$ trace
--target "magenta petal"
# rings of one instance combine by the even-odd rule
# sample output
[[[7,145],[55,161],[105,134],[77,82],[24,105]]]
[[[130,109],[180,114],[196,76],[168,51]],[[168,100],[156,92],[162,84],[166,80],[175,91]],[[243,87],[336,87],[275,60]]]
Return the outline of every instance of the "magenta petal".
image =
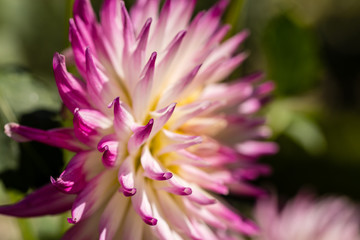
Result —
[[[32,217],[45,215],[52,214],[58,214],[66,211],[70,209],[76,197],[75,195],[64,194],[58,190],[50,184],[48,184],[27,196],[19,202],[12,205],[8,205],[0,206],[0,214],[19,217]]]
[[[164,79],[167,73],[171,72],[174,59],[176,59],[177,54],[183,40],[186,34],[186,31],[180,31],[174,38],[165,51],[166,53],[164,57],[162,59],[157,67],[156,75],[155,80],[156,80],[155,84],[157,85],[161,85],[166,79]],[[160,91],[160,87],[159,89],[154,89],[154,91]]]
[[[137,194],[136,194],[131,198],[133,206],[135,210],[143,220],[146,224],[153,226],[157,224],[157,219],[153,217],[153,214],[150,202],[149,203],[148,195],[145,190],[145,181],[144,183],[143,178],[140,173],[136,179],[139,184],[139,186],[137,189]]]
[[[75,20],[71,19],[69,21],[69,38],[72,48],[74,55],[76,65],[78,70],[83,77],[86,76],[85,51],[86,47],[87,47],[81,38],[74,21]]]
[[[139,81],[136,85],[134,89],[133,98],[133,110],[135,117],[138,121],[142,121],[143,119],[146,115],[148,111],[148,110],[152,103],[150,97],[151,99],[154,75],[156,56],[157,58],[157,54],[158,53],[154,52],[145,66],[140,77]]]
[[[57,179],[51,178],[51,182],[56,188],[65,193],[77,193],[85,187],[86,183],[86,175],[87,173],[85,167],[86,161],[88,161],[89,156],[89,152],[80,152],[75,155],[71,160],[65,169]]]
[[[96,17],[94,12],[93,11],[90,0],[75,0],[73,7],[73,14],[74,16],[78,16],[87,24],[92,24],[96,22]]]
[[[207,210],[208,210],[214,215],[221,219],[223,222],[227,224],[228,228],[241,233],[248,235],[252,235],[256,234],[260,231],[259,230],[255,223],[252,222],[241,217],[237,214],[235,209],[231,209],[223,204],[219,202],[215,204],[207,206]]]
[[[86,186],[77,196],[72,207],[72,212],[71,210],[72,218],[68,218],[68,222],[74,224],[92,215],[103,203],[107,201],[110,197],[116,190],[116,185],[113,184],[116,176],[113,171],[104,171],[90,181]]]
[[[151,137],[150,138],[159,132],[164,126],[170,118],[172,115],[175,109],[176,105],[176,103],[173,103],[164,108],[154,112],[151,112],[151,114],[154,118],[154,125],[151,133]]]
[[[84,83],[67,72],[65,64],[65,57],[59,53],[55,53],[53,59],[53,67],[55,78],[59,93],[65,105],[73,112],[77,108],[91,108],[87,98],[86,93],[86,87]]]
[[[125,197],[126,196],[127,197],[135,195],[137,190],[134,186],[135,180],[134,181],[135,176],[135,172],[133,159],[131,157],[127,157],[122,163],[120,166],[118,174],[118,178],[119,182],[121,185],[120,191],[122,191]]]
[[[85,51],[86,65],[86,74],[87,90],[92,99],[93,104],[97,107],[99,111],[107,110],[106,106],[117,97],[120,91],[115,83],[111,82],[109,78],[102,72],[100,68],[96,63],[88,47]]]
[[[102,113],[95,110],[87,109],[75,109],[73,122],[74,126],[74,132],[77,138],[84,143],[88,145],[93,145],[99,137],[100,133],[112,126],[112,122],[105,116]]]
[[[22,126],[15,123],[9,123],[5,125],[5,133],[10,137],[17,141],[21,142],[32,141],[30,140],[41,142],[55,147],[64,148],[71,151],[78,152],[86,149],[86,146],[82,145],[75,137],[73,129],[66,128],[62,128],[50,130],[46,130],[48,131]]]
[[[139,149],[142,144],[147,140],[151,133],[154,122],[154,120],[152,119],[150,119],[147,125],[138,127],[135,128],[134,133],[131,137],[128,142],[128,150],[130,154],[134,153],[135,151]]]
[[[145,23],[143,27],[143,28],[139,34],[138,38],[138,42],[135,51],[134,51],[132,60],[135,62],[132,62],[138,64],[138,68],[142,66],[142,62],[145,57],[146,49],[148,41],[149,34],[152,21],[152,20],[150,17]]]
[[[73,10],[73,14],[74,18],[78,31],[82,38],[85,45],[86,46],[94,47],[94,44],[91,33],[96,23],[96,17],[94,12],[92,8],[90,0],[76,0],[74,3]]]
[[[129,51],[128,47],[133,45],[135,41],[135,30],[128,12],[123,1],[120,1],[120,6],[121,18],[122,22],[119,24],[122,24],[123,30],[123,35],[125,47],[124,48],[124,53],[128,51]]]
[[[119,153],[120,155],[123,153],[119,152],[119,143],[117,138],[115,134],[111,134],[113,135],[108,135],[101,139],[97,147],[99,151],[103,153],[102,160],[103,163],[105,167],[110,167],[108,168],[114,167],[116,164],[117,166],[118,158]]]
[[[180,179],[175,176],[172,177],[172,178],[163,183],[165,186],[161,188],[161,189],[173,194],[183,196],[187,196],[192,194],[192,189],[189,187],[185,187],[183,183]]]
[[[270,142],[251,141],[247,141],[247,142],[240,143],[236,145],[236,148],[238,152],[246,156],[251,156],[249,157],[257,158],[263,155],[269,155],[274,154],[278,151],[278,147],[277,144]]]
[[[134,120],[132,115],[131,114],[126,108],[119,98],[117,98],[113,100],[113,102],[107,107],[114,107],[114,125],[115,131],[120,140],[128,141],[127,140],[127,139],[131,132],[131,128],[132,128],[134,124]]]
[[[147,19],[150,18],[157,20],[157,17],[159,9],[159,0],[143,1],[139,0],[141,1],[136,1],[132,8],[130,12],[132,21],[134,24],[134,26],[137,30],[138,33],[144,24]]]

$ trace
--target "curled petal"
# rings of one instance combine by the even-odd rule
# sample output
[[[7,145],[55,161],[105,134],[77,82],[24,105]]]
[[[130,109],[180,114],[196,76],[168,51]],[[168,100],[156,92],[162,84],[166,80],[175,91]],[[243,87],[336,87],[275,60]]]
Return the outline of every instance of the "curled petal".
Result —
[[[74,126],[74,132],[76,137],[84,143],[88,145],[93,145],[96,140],[98,140],[100,133],[103,133],[104,131],[112,126],[112,122],[105,116],[102,113],[95,110],[87,109],[75,109],[73,122]]]
[[[102,160],[103,163],[105,167],[109,167],[110,168],[115,166],[119,163],[118,162],[119,157],[123,156],[125,150],[121,148],[118,140],[116,135],[115,134],[111,134],[106,136],[100,140],[97,147],[99,151],[103,153]]]
[[[152,119],[150,120],[149,120],[148,124],[144,126],[137,127],[133,130],[134,134],[130,137],[128,144],[128,150],[130,154],[131,154],[138,150],[143,143],[147,140],[151,133],[154,122],[154,120]]]
[[[155,180],[166,180],[170,179],[173,175],[171,172],[167,172],[163,170],[163,169],[156,159],[153,158],[148,148],[149,147],[144,147],[141,157],[141,163],[144,169],[144,175],[148,177]]]
[[[186,183],[179,178],[175,176],[172,177],[172,178],[160,183],[160,182],[157,183],[157,187],[162,190],[164,190],[170,193],[181,196],[187,196],[192,194],[192,189],[189,187],[185,187]]]
[[[145,188],[146,186],[142,176],[138,172],[137,181],[138,185],[137,192],[131,199],[135,210],[143,220],[145,223],[152,226],[157,224],[157,219],[153,217],[152,209]]]
[[[120,191],[122,191],[125,197],[134,196],[137,191],[138,190],[134,187],[135,183],[135,170],[134,163],[132,157],[129,156],[124,160],[120,166],[118,174],[118,178],[119,182],[121,185]]]

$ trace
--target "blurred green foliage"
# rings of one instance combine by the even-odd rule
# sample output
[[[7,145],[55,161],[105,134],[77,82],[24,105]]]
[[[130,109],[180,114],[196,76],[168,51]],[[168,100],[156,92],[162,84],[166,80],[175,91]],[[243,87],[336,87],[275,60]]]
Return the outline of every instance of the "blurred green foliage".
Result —
[[[360,0],[337,0],[231,0],[223,21],[232,25],[231,35],[245,28],[251,30],[251,35],[245,43],[245,49],[251,52],[250,57],[234,75],[236,77],[259,70],[265,70],[268,79],[273,80],[277,86],[273,102],[269,104],[265,112],[268,117],[268,122],[273,130],[273,139],[279,143],[281,149],[278,155],[265,158],[263,161],[271,165],[274,171],[271,177],[262,179],[259,184],[276,188],[281,195],[293,196],[301,188],[308,187],[322,194],[343,194],[360,201],[360,193],[357,185],[360,173]],[[55,51],[61,51],[69,46],[67,30],[73,0],[54,1],[44,0],[0,0],[0,125],[11,121],[20,122],[45,129],[55,127],[65,123],[59,113],[61,107],[52,73],[52,57]],[[0,190],[0,203],[14,202],[32,189],[49,182],[49,176],[56,176],[63,166],[63,158],[68,159],[70,154],[35,143],[18,144],[0,133],[0,177],[2,184]],[[6,226],[14,239],[58,239],[60,234],[68,227],[65,216],[18,220],[0,216],[0,226]],[[198,1],[196,11],[210,7],[216,0]],[[97,12],[100,7],[102,0],[91,0]],[[231,198],[233,204],[240,208],[239,200]],[[127,6],[133,4],[134,0],[126,0]]]

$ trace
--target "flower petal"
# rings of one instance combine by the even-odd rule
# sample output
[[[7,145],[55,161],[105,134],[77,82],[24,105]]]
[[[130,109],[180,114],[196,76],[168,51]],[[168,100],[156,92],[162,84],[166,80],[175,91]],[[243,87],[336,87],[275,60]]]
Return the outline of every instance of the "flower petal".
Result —
[[[130,137],[131,131],[131,130],[135,124],[134,121],[133,117],[129,111],[127,109],[124,103],[121,102],[119,98],[117,98],[107,107],[112,108],[110,107],[114,106],[114,123],[115,131],[119,140],[123,142],[127,142],[129,137]]]
[[[89,96],[91,96],[93,104],[101,111],[107,110],[106,106],[116,97],[120,95],[121,91],[118,87],[116,82],[110,80],[100,69],[95,63],[92,55],[87,47],[85,51],[86,63],[86,71],[87,89]]]
[[[278,147],[277,144],[270,142],[250,141],[245,141],[247,142],[240,143],[236,145],[236,150],[243,155],[252,157],[253,158],[257,158],[264,155],[269,155],[274,154],[278,151]]]
[[[99,163],[98,159],[99,153],[92,151],[88,151],[84,152],[79,152],[72,158],[68,164],[65,169],[57,179],[51,178],[51,182],[56,188],[65,193],[77,193],[82,190],[85,186],[88,180],[100,173],[103,169]]]
[[[131,155],[132,154],[137,151],[140,147],[149,137],[153,126],[154,122],[153,118],[152,120],[151,118],[147,124],[148,125],[136,127],[133,131],[134,133],[130,138],[128,142],[128,151]]]
[[[153,217],[153,215],[151,205],[149,201],[148,196],[146,192],[146,186],[143,177],[141,173],[138,173],[136,177],[136,181],[138,185],[137,189],[137,193],[131,198],[132,202],[132,204],[135,210],[139,215],[145,223],[152,226],[157,224],[157,219]]]
[[[19,142],[34,141],[42,142],[51,146],[62,148],[75,152],[79,152],[88,148],[77,140],[74,134],[74,130],[67,128],[63,128],[48,130],[47,131],[28,127],[24,126],[14,123],[9,123],[5,125],[5,133],[10,137]]]
[[[45,215],[52,214],[58,214],[66,211],[70,209],[74,200],[76,196],[62,193],[50,184],[45,186],[30,194],[19,202],[12,205],[8,205],[0,206],[0,214],[19,217],[32,217]]]
[[[148,112],[148,110],[152,103],[150,98],[152,93],[153,80],[154,76],[155,63],[157,55],[155,51],[151,56],[148,62],[144,68],[143,73],[141,74],[139,82],[136,85],[133,95],[133,110],[135,118],[136,119],[141,123]]]
[[[124,198],[119,192],[115,192],[105,209],[101,216],[100,225],[99,223],[100,240],[109,240],[114,239],[114,237],[119,228],[122,223],[122,222],[127,221],[126,216],[126,212],[129,207],[129,203],[130,203],[128,198]]]
[[[112,122],[104,115],[100,112],[96,110],[88,109],[75,109],[73,122],[74,126],[74,132],[76,137],[85,144],[89,145],[93,145],[97,143],[99,137],[108,129],[112,126]]]
[[[135,182],[135,169],[133,159],[132,157],[128,156],[122,163],[120,166],[118,174],[118,178],[119,182],[121,185],[120,189],[126,197],[133,196],[137,191],[135,187],[134,188]]]
[[[159,155],[173,151],[184,149],[191,146],[198,144],[202,142],[202,138],[199,136],[191,136],[187,135],[179,134],[163,129],[162,132],[163,132],[166,139],[166,145],[162,147],[158,153],[157,154]]]
[[[112,193],[116,192],[116,185],[113,184],[116,175],[114,173],[116,172],[108,170],[109,171],[105,171],[90,181],[87,185],[79,194],[76,198],[72,207],[71,213],[72,217],[68,219],[69,223],[73,223],[74,224],[90,216],[101,206],[108,200]]]
[[[86,87],[84,83],[67,72],[65,64],[65,57],[59,53],[55,53],[53,59],[53,69],[57,86],[58,88],[59,94],[67,108],[72,112],[77,108],[91,108],[87,98],[86,91]]]
[[[175,109],[176,103],[173,103],[168,106],[164,108],[157,111],[150,112],[151,115],[154,119],[154,125],[151,133],[149,139],[150,139],[158,133],[164,126],[170,118],[172,115]]]
[[[142,153],[141,158],[141,163],[144,170],[144,173],[148,178],[156,180],[167,180],[169,179],[174,175],[170,172],[166,172],[156,159],[153,158],[148,147],[145,146]]]
[[[107,167],[111,168],[119,164],[119,158],[120,158],[125,155],[125,150],[119,142],[117,137],[116,134],[110,134],[112,135],[107,135],[100,140],[97,147],[99,151],[103,153],[102,160],[103,163],[105,167]]]
[[[198,65],[189,73],[184,77],[178,81],[175,82],[166,89],[165,90],[160,99],[157,105],[157,108],[163,108],[169,104],[169,103],[174,102],[180,97],[189,86],[191,82],[195,77],[199,70],[201,66],[202,65]]]

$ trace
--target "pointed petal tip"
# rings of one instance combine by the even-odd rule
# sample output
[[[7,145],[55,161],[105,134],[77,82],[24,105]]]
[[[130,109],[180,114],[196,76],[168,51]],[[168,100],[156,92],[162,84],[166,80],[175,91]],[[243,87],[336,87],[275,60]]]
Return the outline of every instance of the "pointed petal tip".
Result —
[[[155,218],[147,217],[143,219],[145,223],[149,225],[154,226],[156,225],[158,220]]]
[[[159,181],[163,181],[171,179],[173,176],[174,175],[170,172],[163,172],[165,173],[154,175],[156,174],[146,174],[144,175],[152,179]]]
[[[120,97],[116,97],[115,99],[108,104],[108,108],[112,108],[116,103],[120,103]]]
[[[62,67],[59,65],[65,65],[65,56],[57,52],[55,52],[53,56],[53,68],[54,72],[57,68]]]
[[[121,192],[122,192],[125,197],[131,197],[135,195],[137,191],[137,190],[136,188],[126,189],[122,187],[118,190]]]
[[[149,125],[149,127],[153,125],[154,123],[154,119],[150,119],[147,125]]]
[[[183,195],[191,195],[192,193],[192,189],[188,187],[185,187],[183,190]]]
[[[165,172],[162,177],[163,177],[164,180],[167,180],[173,177],[173,174],[170,172]]]
[[[153,66],[155,62],[157,57],[157,52],[155,51],[153,52],[152,53],[150,57],[149,62],[153,63],[152,64]]]
[[[71,218],[67,218],[68,223],[72,224],[76,224],[77,222],[76,217],[75,219]]]

